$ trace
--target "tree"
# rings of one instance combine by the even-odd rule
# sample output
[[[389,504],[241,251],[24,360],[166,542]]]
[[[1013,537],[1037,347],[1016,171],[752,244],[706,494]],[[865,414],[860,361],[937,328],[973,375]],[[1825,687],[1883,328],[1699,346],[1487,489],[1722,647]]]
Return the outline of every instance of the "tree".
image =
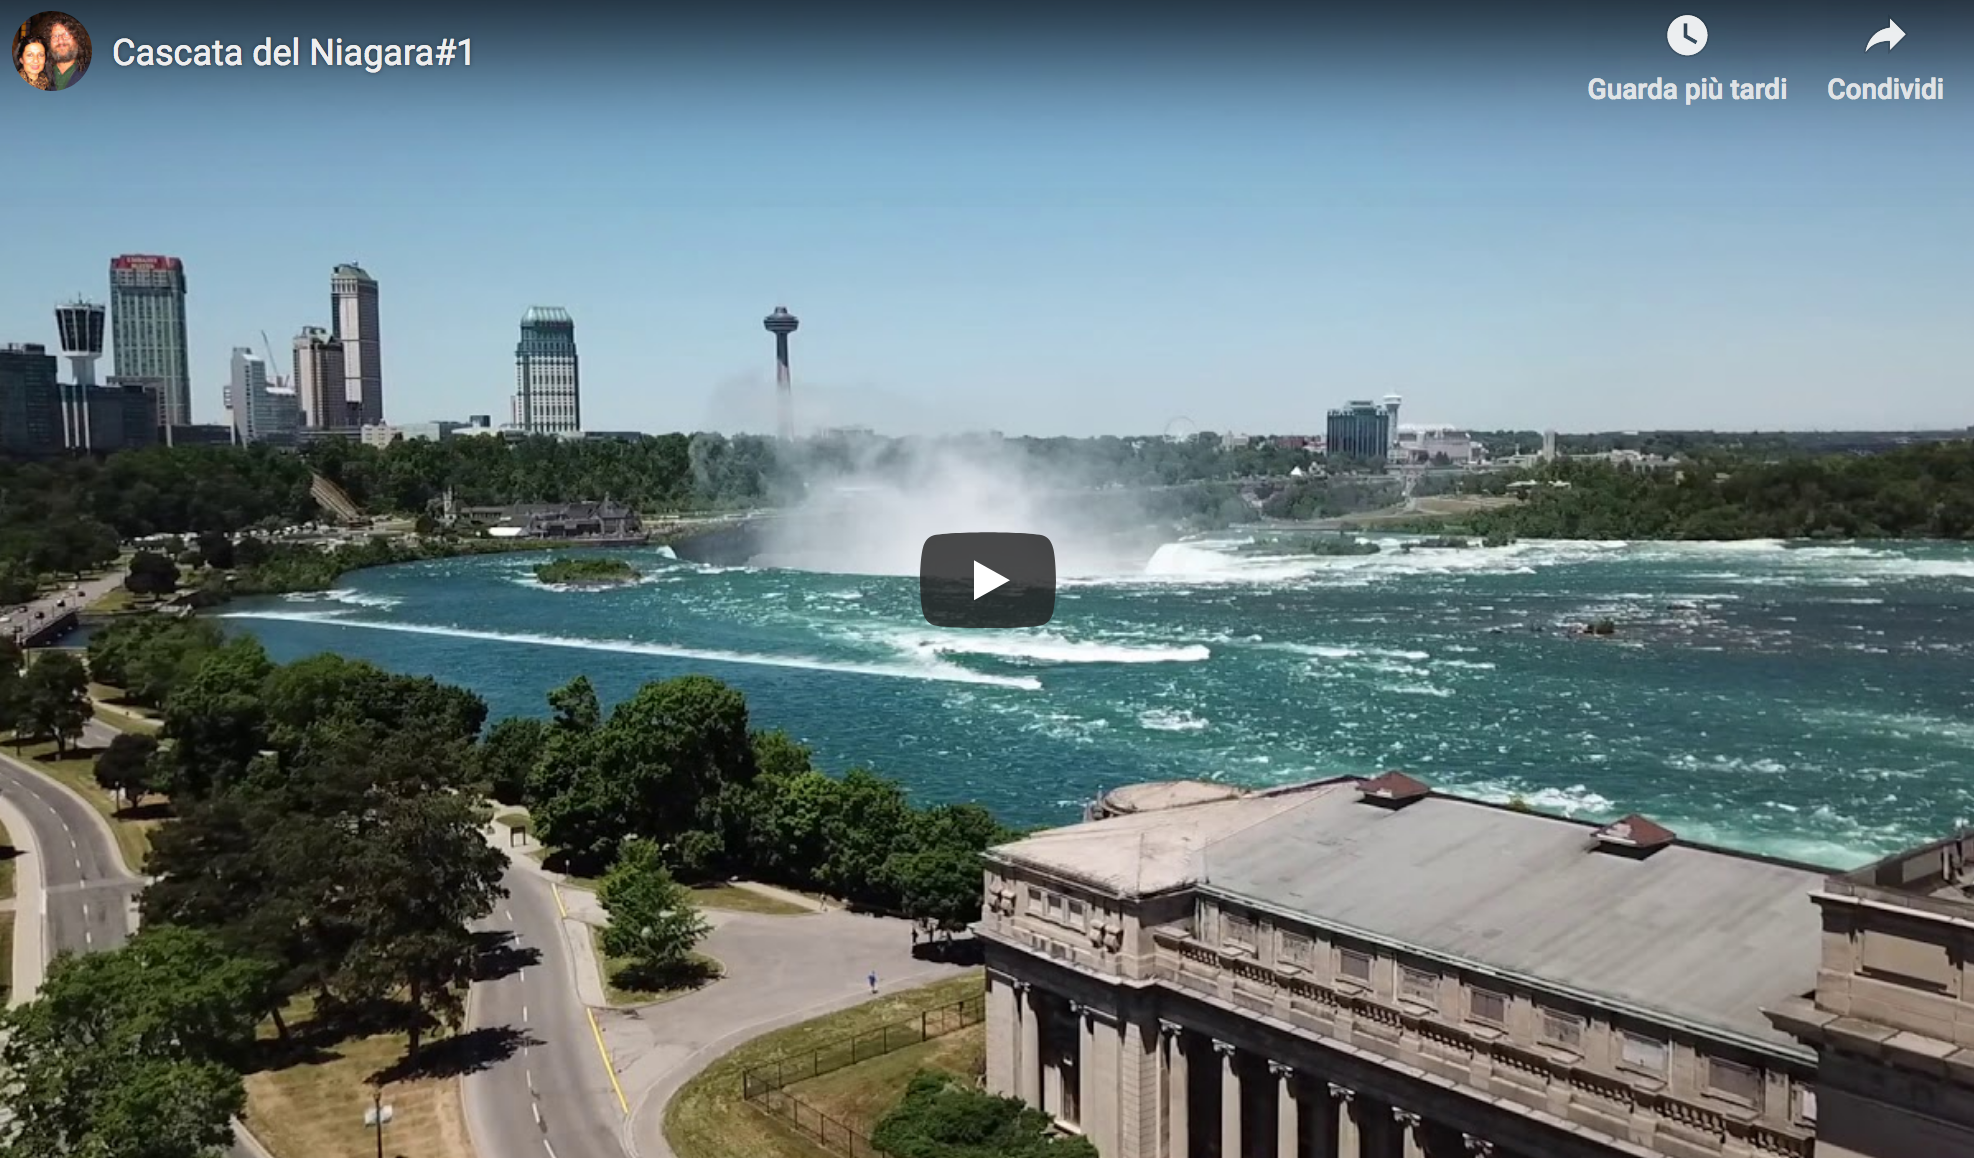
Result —
[[[532,717],[509,717],[498,721],[488,732],[480,749],[481,773],[493,798],[507,804],[520,804],[525,801],[528,778],[546,750],[549,728],[548,722]]]
[[[123,585],[135,595],[154,597],[176,591],[178,584],[178,566],[172,559],[152,551],[139,551],[132,558]]]
[[[983,862],[979,853],[953,845],[943,845],[917,851],[894,854],[884,865],[884,881],[897,892],[897,906],[907,918],[925,921],[943,929],[959,932],[981,917],[983,890]]]
[[[376,810],[352,851],[347,905],[341,912],[356,934],[335,983],[348,995],[382,1006],[394,995],[403,994],[398,1021],[407,1034],[409,1054],[416,1057],[426,1030],[434,1024],[457,1027],[463,1017],[465,992],[472,981],[477,952],[468,924],[485,917],[505,891],[500,882],[506,867],[505,856],[485,841],[473,803],[454,793],[430,793],[389,800]]]
[[[160,737],[170,741],[167,792],[182,803],[202,796],[244,775],[249,765],[266,746],[266,714],[260,691],[272,667],[257,640],[239,636],[202,659],[187,681],[175,691],[165,709]]]
[[[978,1089],[952,1074],[924,1069],[911,1080],[904,1097],[873,1129],[871,1141],[881,1152],[903,1158],[1094,1158],[1098,1152],[1089,1138],[1058,1135],[1048,1114],[1015,1098],[999,1096]]]
[[[14,1120],[0,1151],[3,1158],[43,1158],[50,1155],[127,1155],[142,1158],[208,1158],[231,1143],[231,1119],[245,1108],[245,1094],[239,1073],[266,1001],[264,969],[226,954],[212,938],[196,930],[161,926],[142,930],[120,949],[55,959],[34,1001],[9,1011],[0,1022],[0,1063],[13,1079],[0,1096]]]
[[[89,678],[82,662],[68,651],[47,651],[27,668],[22,680],[25,721],[34,735],[53,738],[58,756],[66,755],[70,743],[82,735],[86,724],[93,714],[89,693]]]
[[[26,691],[22,672],[23,654],[11,635],[0,634],[0,730],[14,731],[18,745],[25,720]]]
[[[689,969],[694,948],[712,928],[693,904],[688,890],[673,879],[665,867],[664,851],[654,842],[646,839],[626,840],[598,891],[598,898],[611,918],[601,936],[606,953],[630,959],[652,980],[674,977]]]
[[[107,791],[124,799],[127,806],[134,806],[151,788],[151,763],[158,747],[156,739],[148,735],[119,732],[95,760],[93,772],[96,783]]]
[[[225,570],[232,568],[235,563],[235,551],[232,538],[223,532],[213,531],[200,534],[195,539],[197,547],[206,564],[214,569]]]

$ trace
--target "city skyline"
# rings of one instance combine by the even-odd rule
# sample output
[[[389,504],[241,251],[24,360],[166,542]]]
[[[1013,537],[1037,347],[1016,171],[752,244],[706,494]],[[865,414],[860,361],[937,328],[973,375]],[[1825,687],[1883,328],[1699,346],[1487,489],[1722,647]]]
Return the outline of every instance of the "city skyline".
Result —
[[[774,370],[759,346],[762,305],[784,300],[802,313],[802,428],[864,424],[901,434],[993,428],[1024,435],[1157,431],[1180,415],[1209,430],[1318,431],[1331,407],[1397,392],[1420,419],[1486,429],[1964,427],[1974,238],[1965,227],[1974,156],[1940,144],[1967,134],[1965,102],[1831,102],[1816,79],[1895,67],[1862,55],[1856,16],[1818,7],[1787,18],[1719,12],[1697,66],[1669,53],[1663,31],[1600,10],[1515,36],[1453,11],[1431,42],[1377,27],[1341,46],[1344,23],[1271,17],[1219,37],[1065,28],[1061,48],[987,35],[974,51],[927,51],[937,30],[902,31],[822,52],[765,46],[740,69],[738,27],[669,29],[647,67],[611,70],[607,92],[541,86],[519,21],[485,16],[471,71],[96,69],[76,92],[34,105],[35,131],[82,141],[145,181],[21,187],[19,210],[63,225],[17,239],[11,258],[38,275],[0,285],[0,341],[50,341],[48,305],[94,278],[98,252],[180,255],[198,278],[187,304],[198,411],[212,415],[229,348],[321,319],[321,270],[355,256],[387,286],[380,385],[389,422],[497,411],[512,387],[515,312],[554,301],[582,319],[585,417],[598,428],[776,430]],[[260,165],[223,175],[210,162],[246,141],[280,140],[327,102],[364,128],[358,180],[330,189],[309,165]],[[1788,101],[1697,104],[1590,101],[1589,78],[1646,78],[1696,66],[1723,77],[1794,76]],[[1901,72],[1950,75],[1970,17],[1936,6],[1890,57]],[[242,36],[235,27],[121,6],[114,23],[141,42]],[[517,144],[551,139],[555,165],[514,165]],[[162,137],[126,112],[139,104],[183,124]],[[401,30],[455,35],[418,13]],[[1455,56],[1455,30],[1478,35]]]

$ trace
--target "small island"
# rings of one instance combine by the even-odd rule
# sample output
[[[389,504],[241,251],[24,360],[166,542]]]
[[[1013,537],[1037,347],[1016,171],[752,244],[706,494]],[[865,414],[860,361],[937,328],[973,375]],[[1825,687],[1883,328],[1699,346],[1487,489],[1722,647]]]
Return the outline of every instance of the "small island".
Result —
[[[622,559],[610,559],[558,557],[534,568],[535,577],[543,584],[587,586],[604,586],[635,583],[643,576]]]

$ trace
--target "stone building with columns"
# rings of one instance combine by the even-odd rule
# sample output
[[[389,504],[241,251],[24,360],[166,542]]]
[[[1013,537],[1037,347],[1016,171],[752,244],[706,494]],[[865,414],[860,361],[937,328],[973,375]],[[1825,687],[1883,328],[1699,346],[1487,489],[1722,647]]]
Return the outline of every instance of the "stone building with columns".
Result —
[[[1038,1106],[1112,1158],[1951,1158],[1974,1155],[1974,908],[1961,884],[1972,836],[1938,843],[1850,873],[1696,845],[1636,815],[1602,826],[1442,795],[1396,772],[1243,794],[1203,784],[1139,786],[1105,816],[989,850],[981,934],[987,956],[987,1086]]]

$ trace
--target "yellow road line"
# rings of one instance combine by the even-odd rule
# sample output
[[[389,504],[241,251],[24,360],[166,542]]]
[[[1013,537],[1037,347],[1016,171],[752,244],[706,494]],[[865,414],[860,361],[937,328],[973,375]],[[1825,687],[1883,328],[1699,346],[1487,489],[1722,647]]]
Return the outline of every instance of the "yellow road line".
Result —
[[[630,1110],[623,1090],[619,1082],[612,1062],[593,1011],[590,1007],[584,1006],[600,1054],[603,1060],[610,1082],[625,1115],[629,1116]]]
[[[551,891],[558,908],[559,914],[564,918],[568,917],[568,913],[562,899],[559,887],[556,883],[551,882]]]

